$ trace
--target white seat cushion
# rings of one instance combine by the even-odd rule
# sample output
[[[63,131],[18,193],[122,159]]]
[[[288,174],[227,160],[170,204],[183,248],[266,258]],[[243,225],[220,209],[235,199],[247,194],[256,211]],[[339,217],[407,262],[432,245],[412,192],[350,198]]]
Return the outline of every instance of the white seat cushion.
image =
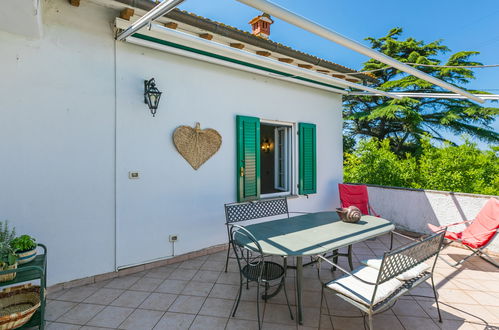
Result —
[[[421,263],[396,276],[397,280],[406,281],[416,277],[422,274],[422,273],[426,271],[431,267],[425,263]],[[374,258],[372,259],[364,260],[360,263],[373,268],[379,270],[381,266],[382,258]],[[408,256],[398,255],[402,258],[409,258]]]
[[[367,284],[350,275],[345,275],[328,283],[327,286],[331,289],[351,298],[352,299],[364,304],[369,305],[373,296],[375,285]],[[374,305],[387,298],[399,288],[403,285],[403,282],[394,278],[379,285],[376,292],[376,296],[373,302]],[[377,279],[379,271],[374,268],[366,266],[362,266],[354,270],[352,273],[363,280],[375,283]]]

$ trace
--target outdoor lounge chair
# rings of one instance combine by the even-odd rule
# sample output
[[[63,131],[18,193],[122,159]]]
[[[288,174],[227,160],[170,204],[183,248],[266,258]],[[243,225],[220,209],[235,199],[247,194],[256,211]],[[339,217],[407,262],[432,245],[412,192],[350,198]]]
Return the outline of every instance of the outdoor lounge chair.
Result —
[[[446,229],[445,239],[446,238],[450,241],[443,246],[447,246],[453,242],[458,242],[467,248],[472,251],[472,253],[456,263],[452,264],[443,259],[448,264],[454,267],[461,264],[476,254],[488,262],[499,268],[499,264],[492,259],[488,254],[484,252],[485,247],[490,243],[495,236],[499,228],[499,200],[495,198],[490,198],[476,216],[474,220],[469,220],[450,224],[443,226],[437,226],[430,224],[427,226],[434,232],[438,232]],[[455,232],[447,231],[447,228],[458,225],[470,223],[462,232]]]
[[[322,284],[320,308],[322,308],[325,290],[329,290],[342,299],[358,308],[363,314],[365,327],[365,316],[368,316],[369,329],[373,330],[372,319],[373,315],[383,312],[391,308],[401,296],[405,295],[418,285],[430,279],[438,312],[439,322],[442,322],[437,295],[433,278],[433,273],[438,255],[444,239],[445,230],[419,241],[414,242],[391,251],[385,252],[382,259],[373,259],[365,261],[365,265],[358,268],[350,273],[334,263],[320,255],[316,256],[320,261],[324,261],[340,269],[345,275],[328,282],[321,281],[320,272],[320,262],[318,268],[318,276]],[[424,262],[435,256],[431,266]],[[326,299],[326,306],[328,310],[328,316],[331,317],[328,304]]]
[[[259,302],[260,296],[260,288],[263,284],[265,292],[262,297],[265,302],[270,298],[277,294],[281,288],[283,288],[287,304],[291,319],[293,319],[293,315],[291,309],[286,289],[285,280],[287,268],[287,259],[283,257],[283,265],[278,263],[266,260],[260,245],[253,235],[245,227],[234,225],[229,228],[231,244],[239,266],[240,284],[236,302],[233,308],[232,317],[235,317],[236,313],[241,297],[244,278],[246,281],[246,286],[248,289],[248,281],[257,282],[256,293],[257,316],[259,329],[261,329],[260,306]],[[269,290],[273,282],[278,287],[273,293],[269,294]]]

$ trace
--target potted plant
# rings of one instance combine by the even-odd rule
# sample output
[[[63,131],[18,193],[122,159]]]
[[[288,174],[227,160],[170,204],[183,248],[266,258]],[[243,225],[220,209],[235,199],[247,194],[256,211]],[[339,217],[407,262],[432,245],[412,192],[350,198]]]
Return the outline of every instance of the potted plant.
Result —
[[[9,227],[8,221],[0,222],[0,270],[8,270],[17,268],[17,256],[14,249],[11,247],[11,243],[15,236],[15,230],[13,227],[12,231]],[[4,274],[6,275],[0,275],[0,282],[8,281],[14,279],[16,275],[15,271],[14,273]]]
[[[13,239],[10,243],[11,248],[14,250],[17,255],[18,259],[17,260],[18,264],[23,264],[27,263],[31,261],[35,258],[37,253],[36,248],[37,247],[36,240],[32,237],[28,235],[23,235]]]

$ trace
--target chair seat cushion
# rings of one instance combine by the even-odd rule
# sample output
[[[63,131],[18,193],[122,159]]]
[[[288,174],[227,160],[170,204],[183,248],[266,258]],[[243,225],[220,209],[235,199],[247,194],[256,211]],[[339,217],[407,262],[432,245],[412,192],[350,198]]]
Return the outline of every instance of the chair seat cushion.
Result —
[[[461,239],[461,234],[463,233],[458,233],[450,231],[447,230],[445,234],[445,238],[455,241]],[[442,230],[444,228],[431,224],[427,224],[428,228],[433,232],[436,233]]]
[[[470,225],[463,230],[461,237],[462,243],[472,248],[480,248],[486,245],[494,236],[499,228],[499,200],[495,198],[490,198],[483,207]]]
[[[275,280],[281,278],[284,274],[284,268],[279,264],[274,262],[268,261],[263,262],[264,268],[262,274],[262,280],[267,281]],[[253,281],[257,281],[261,271],[262,263],[258,263],[260,264],[254,265],[248,264],[243,267],[242,272],[243,276]]]
[[[397,279],[401,281],[406,281],[415,278],[419,276],[424,272],[428,270],[430,267],[429,265],[423,262],[396,276],[396,280]],[[373,268],[377,270],[379,270],[381,266],[382,259],[380,258],[372,258],[374,259],[370,259],[361,261],[361,263],[365,265]],[[400,257],[404,257],[409,258],[406,256],[401,255]]]
[[[458,233],[447,231],[445,238],[452,240],[460,240],[462,244],[466,245],[472,248],[481,248],[491,241],[499,228],[499,200],[496,198],[490,198],[485,204],[475,218],[463,231]],[[428,224],[428,227],[435,233],[443,228]]]
[[[391,295],[405,283],[395,278],[389,280],[379,285],[378,286],[374,300],[371,302],[372,297],[376,286],[365,283],[350,275],[345,275],[326,284],[327,287],[367,306],[371,304],[374,305],[382,301]],[[363,280],[375,283],[378,277],[379,270],[365,265],[354,270],[352,273]]]

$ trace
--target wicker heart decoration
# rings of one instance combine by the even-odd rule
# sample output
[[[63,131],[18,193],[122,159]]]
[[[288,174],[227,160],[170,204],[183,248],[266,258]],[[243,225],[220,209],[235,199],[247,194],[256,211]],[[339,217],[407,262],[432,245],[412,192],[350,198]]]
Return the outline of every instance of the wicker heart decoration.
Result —
[[[200,129],[200,124],[197,122],[195,127],[185,126],[181,126],[177,127],[173,134],[173,141],[178,151],[191,166],[196,170],[218,151],[222,142],[222,137],[216,130],[208,128],[209,129]]]

